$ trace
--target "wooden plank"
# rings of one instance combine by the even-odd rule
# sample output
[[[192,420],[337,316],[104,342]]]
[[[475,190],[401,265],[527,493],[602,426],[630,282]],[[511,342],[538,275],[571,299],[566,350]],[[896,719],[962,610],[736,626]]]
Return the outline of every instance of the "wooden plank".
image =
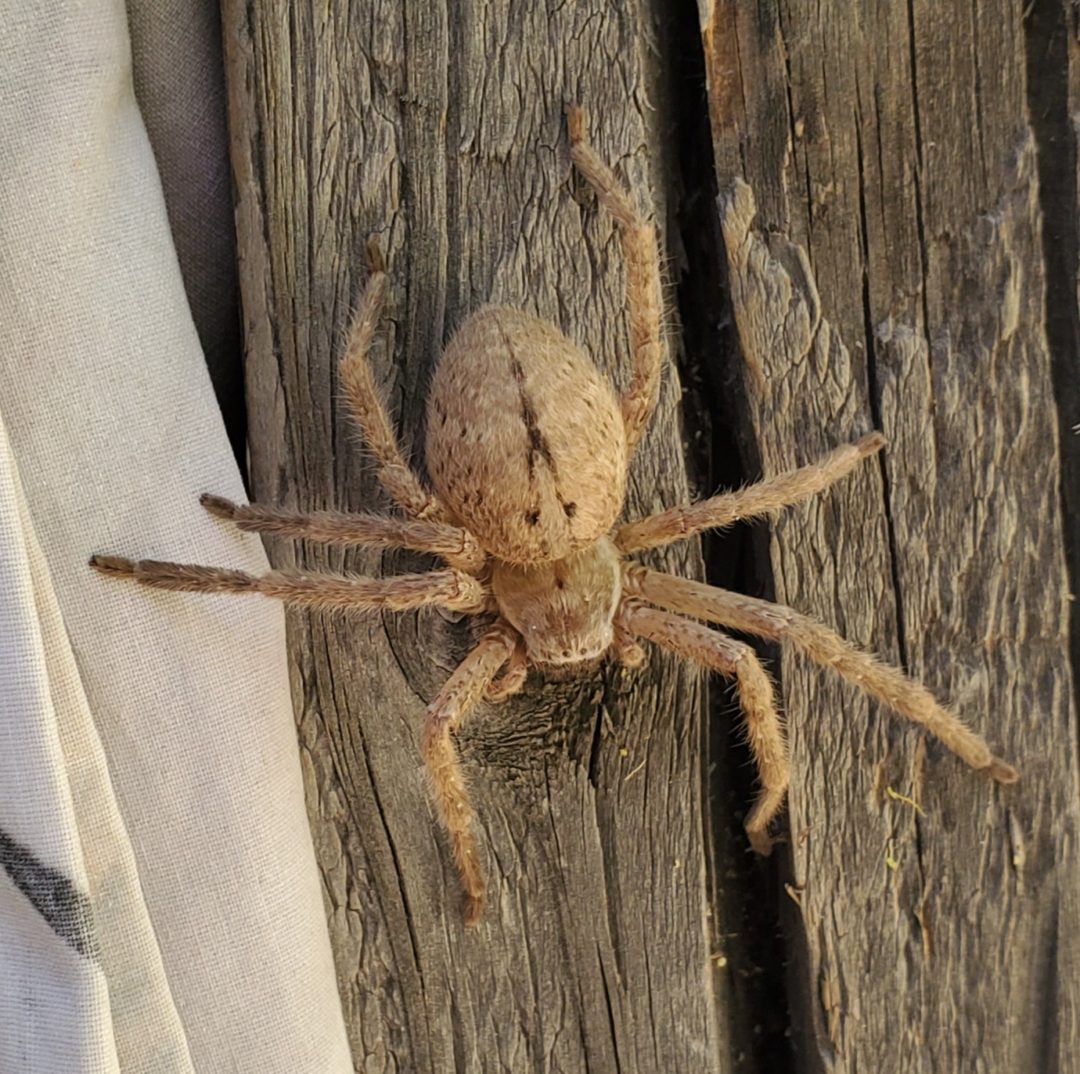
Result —
[[[605,671],[576,683],[531,682],[520,699],[482,712],[462,736],[492,899],[480,929],[464,933],[457,877],[432,812],[416,747],[423,710],[470,645],[470,627],[450,616],[420,614],[347,621],[303,614],[290,617],[294,692],[311,813],[347,1019],[358,1070],[708,1071],[721,1069],[725,1044],[713,1007],[702,842],[700,676],[654,653],[647,672]],[[363,243],[370,232],[381,234],[392,281],[389,319],[374,362],[410,449],[418,456],[425,390],[440,346],[467,313],[490,301],[514,304],[549,318],[589,346],[600,365],[622,384],[627,376],[620,252],[613,225],[570,172],[563,116],[567,97],[591,108],[596,144],[650,203],[650,166],[668,117],[650,109],[649,88],[656,75],[648,8],[591,1],[552,8],[501,2],[285,5],[229,0],[223,4],[247,355],[252,481],[257,498],[305,507],[385,508],[341,401],[335,365],[351,303],[363,279]],[[668,372],[657,421],[634,462],[628,510],[636,515],[687,499],[687,482],[677,427],[678,383]],[[340,554],[305,545],[297,559],[310,566],[390,573],[424,565],[414,557]],[[695,549],[686,546],[654,561],[691,576],[701,569]],[[271,549],[276,564],[293,562],[289,545]],[[663,221],[663,189],[652,203]]]
[[[849,638],[902,662],[947,699],[1022,771],[1015,788],[995,787],[819,669],[785,657],[781,672],[796,765],[790,799],[791,875],[799,906],[790,943],[804,952],[791,976],[800,1069],[836,1071],[1073,1070],[1078,1043],[1077,756],[1054,389],[1046,327],[1046,271],[1041,243],[1036,145],[1026,114],[1025,43],[1019,8],[999,1],[914,0],[908,5],[704,2],[701,11],[722,214],[753,429],[767,474],[785,469],[876,426],[890,439],[882,464],[776,524],[771,551],[777,597],[834,624]]]

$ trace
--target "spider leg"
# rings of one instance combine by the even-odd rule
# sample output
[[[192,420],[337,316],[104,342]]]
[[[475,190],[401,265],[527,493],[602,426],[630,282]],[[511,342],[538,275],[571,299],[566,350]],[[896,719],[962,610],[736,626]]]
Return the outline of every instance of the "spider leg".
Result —
[[[482,567],[486,557],[473,537],[466,530],[445,523],[354,513],[327,511],[300,513],[277,507],[254,504],[237,504],[212,494],[203,494],[199,501],[212,515],[235,523],[242,530],[292,538],[303,538],[333,545],[403,548],[439,555],[453,566],[474,573]]]
[[[940,704],[924,686],[874,656],[857,649],[825,625],[784,606],[635,566],[627,571],[626,584],[628,592],[661,607],[769,639],[788,643],[817,663],[830,668],[901,715],[924,727],[973,769],[984,770],[1000,783],[1013,783],[1019,778],[1015,768],[994,756],[983,738]]]
[[[382,254],[373,238],[368,245],[371,272],[351,324],[347,346],[340,364],[341,379],[352,411],[379,466],[379,480],[393,500],[415,519],[446,520],[447,512],[435,495],[424,487],[405,459],[376,385],[368,355],[385,301],[387,281]]]
[[[871,433],[850,444],[841,446],[814,463],[776,476],[735,491],[719,495],[692,505],[678,507],[623,525],[615,534],[615,543],[622,552],[631,552],[666,545],[711,528],[722,527],[737,521],[761,517],[810,498],[850,473],[860,461],[880,450],[886,442],[881,433]]]
[[[739,702],[746,721],[747,738],[758,769],[761,788],[745,825],[752,846],[759,854],[768,855],[773,841],[768,833],[768,825],[783,804],[790,778],[790,769],[785,733],[775,705],[772,683],[753,650],[749,646],[701,624],[649,606],[629,597],[620,606],[618,621],[628,633],[647,640],[734,679]]]
[[[496,703],[503,701],[521,691],[526,681],[528,670],[528,660],[523,639],[518,635],[514,649],[506,663],[501,675],[490,683],[484,692],[486,700]]]
[[[382,579],[282,570],[255,576],[239,570],[149,560],[133,561],[119,557],[94,555],[89,564],[102,573],[128,577],[145,586],[175,591],[219,593],[257,593],[282,601],[287,605],[332,610],[365,611],[383,609],[396,611],[432,606],[472,613],[483,611],[487,603],[486,590],[474,577],[452,568]]]
[[[618,224],[621,237],[626,271],[626,301],[630,325],[630,337],[633,367],[631,383],[621,399],[628,451],[632,452],[646,428],[657,401],[663,356],[663,301],[655,226],[642,218],[630,195],[591,144],[588,137],[586,112],[580,107],[568,108],[567,117],[573,162]]]
[[[616,658],[623,667],[630,669],[640,667],[646,659],[646,654],[629,630],[616,618],[614,625],[614,636],[612,649]]]
[[[439,817],[448,835],[465,894],[465,924],[472,925],[478,921],[483,908],[485,885],[472,826],[475,818],[462,771],[459,756],[451,734],[459,728],[463,719],[488,690],[500,669],[512,656],[519,640],[515,631],[500,621],[490,628],[452,674],[428,709],[421,744],[422,752],[429,775]]]

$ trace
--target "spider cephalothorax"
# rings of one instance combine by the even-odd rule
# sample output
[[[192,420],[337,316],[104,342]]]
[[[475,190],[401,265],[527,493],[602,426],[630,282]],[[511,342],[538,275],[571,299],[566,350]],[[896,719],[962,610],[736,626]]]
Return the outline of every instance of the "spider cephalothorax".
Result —
[[[305,514],[203,496],[204,507],[248,530],[340,544],[409,548],[440,556],[447,566],[426,573],[381,579],[274,571],[260,577],[229,569],[95,556],[94,567],[159,588],[209,592],[255,592],[307,607],[359,610],[441,607],[492,617],[488,627],[429,707],[421,743],[436,803],[465,886],[467,923],[479,918],[484,891],[469,802],[452,733],[480,699],[501,700],[520,689],[530,664],[555,669],[587,664],[610,652],[629,666],[641,662],[640,640],[654,643],[734,679],[762,786],[745,826],[751,843],[762,854],[770,850],[769,823],[783,804],[789,777],[786,741],[768,677],[753,650],[701,621],[789,643],[936,735],[967,764],[1006,784],[1018,778],[1014,768],[993,756],[983,739],[903,673],[852,647],[826,626],[784,607],[646,569],[626,557],[743,519],[760,517],[819,493],[884,445],[876,432],[834,450],[819,462],[743,489],[616,527],[625,494],[627,465],[655,407],[663,357],[661,284],[655,231],[587,141],[583,111],[568,113],[572,159],[619,225],[626,262],[632,377],[626,392],[618,394],[582,349],[545,321],[514,310],[487,306],[467,319],[440,357],[428,402],[426,458],[432,489],[426,488],[405,461],[372,376],[367,354],[384,304],[386,278],[378,248],[371,246],[372,271],[357,312],[340,372],[350,403],[379,466],[380,480],[406,517],[321,512]]]

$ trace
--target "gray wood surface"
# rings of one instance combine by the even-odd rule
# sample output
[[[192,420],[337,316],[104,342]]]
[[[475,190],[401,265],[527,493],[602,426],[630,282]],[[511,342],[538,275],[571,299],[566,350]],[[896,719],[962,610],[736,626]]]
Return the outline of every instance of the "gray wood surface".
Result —
[[[825,19],[802,4],[704,6],[702,12],[721,210],[752,423],[766,473],[803,462],[823,448],[877,425],[891,440],[881,465],[775,526],[771,552],[777,596],[838,626],[849,637],[899,660],[944,695],[1022,771],[1021,783],[1005,790],[973,776],[936,746],[802,661],[785,659],[781,668],[796,762],[790,805],[793,889],[805,951],[789,978],[802,1070],[1066,1071],[1079,1069],[1076,718],[1068,657],[1068,611],[1053,366],[1048,339],[1035,132],[1028,125],[1024,29],[1018,4],[945,2],[904,5],[831,4]],[[888,794],[890,788],[920,803],[918,810]]]
[[[461,737],[490,881],[490,906],[478,931],[463,932],[458,881],[430,805],[417,747],[424,707],[469,647],[470,625],[435,613],[340,620],[298,614],[290,618],[294,689],[312,819],[346,1013],[358,1068],[369,1071],[704,1071],[721,1069],[723,1049],[712,1000],[703,842],[701,676],[656,653],[647,670],[631,674],[612,667],[576,683],[531,682],[523,695],[500,709],[484,708]],[[351,303],[363,279],[363,244],[369,232],[381,234],[393,283],[386,334],[374,361],[410,449],[419,446],[426,384],[441,345],[466,314],[488,301],[514,304],[549,318],[587,345],[618,383],[628,376],[620,249],[612,223],[570,171],[563,104],[578,99],[591,107],[596,144],[663,219],[662,190],[653,202],[649,159],[661,160],[662,105],[650,91],[658,69],[648,12],[638,5],[396,4],[361,0],[347,5],[225,4],[225,28],[244,309],[253,494],[309,508],[384,506],[341,400],[335,365]],[[641,514],[688,498],[679,430],[677,377],[667,373],[658,417],[633,467],[628,509]],[[348,568],[389,573],[414,564],[407,556],[349,555]],[[656,561],[691,575],[701,569],[695,550],[683,547]],[[336,553],[304,546],[294,554],[310,567],[343,565]],[[275,563],[291,563],[291,546],[272,548]]]
[[[364,0],[318,5],[223,2],[243,305],[252,489],[255,498],[303,507],[386,508],[341,397],[335,368],[369,233],[381,234],[393,287],[376,369],[418,464],[426,386],[441,346],[468,312],[491,300],[545,315],[584,343],[619,384],[627,374],[621,262],[615,229],[570,170],[562,106],[575,99],[590,107],[596,143],[658,215],[673,288],[670,340],[691,387],[684,408],[675,369],[667,371],[658,417],[633,466],[628,514],[684,502],[693,484],[740,478],[739,464],[709,464],[738,442],[745,479],[791,467],[875,427],[891,440],[884,457],[829,494],[778,521],[758,565],[771,565],[774,594],[906,666],[955,705],[1023,775],[1016,788],[997,788],[821,670],[786,656],[776,664],[795,755],[789,845],[766,867],[751,859],[739,830],[744,757],[705,719],[732,716],[699,674],[655,653],[640,673],[609,668],[578,682],[531,681],[519,699],[481,711],[462,735],[492,899],[479,930],[462,930],[458,881],[428,798],[417,746],[424,707],[471,644],[471,624],[439,613],[361,618],[290,615],[290,649],[302,758],[345,1014],[360,1071],[903,1071],[1069,1071],[1079,1069],[1076,694],[1069,667],[1066,543],[1060,507],[1080,508],[1080,443],[1061,439],[1080,401],[1076,303],[1075,39],[1067,36],[1065,3],[1004,4],[810,5],[646,0],[541,4]],[[422,568],[422,556],[349,554],[277,542],[273,562],[380,573]],[[649,561],[692,577],[704,570],[696,545]],[[725,585],[737,552],[722,544],[709,555],[710,573]],[[1040,208],[1065,244],[1042,241]]]

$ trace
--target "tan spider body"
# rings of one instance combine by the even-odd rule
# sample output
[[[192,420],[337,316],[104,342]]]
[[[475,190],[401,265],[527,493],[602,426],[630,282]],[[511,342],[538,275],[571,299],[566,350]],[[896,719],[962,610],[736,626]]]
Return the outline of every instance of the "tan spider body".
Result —
[[[428,403],[426,454],[432,485],[439,499],[491,556],[506,563],[531,564],[561,559],[608,534],[622,508],[626,486],[627,452],[618,397],[587,353],[542,319],[509,308],[487,307],[468,318],[449,343],[437,366]]]
[[[481,637],[429,706],[421,743],[435,801],[465,887],[467,923],[478,919],[485,894],[470,804],[452,734],[479,700],[499,701],[521,689],[529,665],[557,668],[594,662],[610,652],[629,667],[642,662],[641,640],[652,642],[734,679],[762,786],[746,825],[751,844],[762,854],[770,851],[769,822],[782,806],[790,775],[786,741],[768,677],[751,647],[703,624],[703,620],[790,644],[933,733],[966,763],[1005,783],[1017,779],[1014,768],[994,757],[984,740],[903,673],[852,647],[827,627],[790,609],[646,569],[627,556],[803,501],[841,478],[885,443],[872,433],[813,464],[749,487],[615,527],[623,505],[629,461],[655,406],[663,356],[660,271],[655,232],[587,141],[583,112],[569,110],[572,159],[619,225],[626,263],[632,373],[627,390],[619,396],[583,350],[547,322],[515,310],[487,306],[468,318],[447,346],[436,368],[427,415],[426,456],[432,489],[427,489],[406,463],[375,384],[367,356],[383,306],[387,280],[377,248],[371,247],[373,269],[354,320],[341,369],[342,383],[379,468],[379,478],[406,518],[331,512],[300,513],[203,496],[207,509],[247,530],[341,544],[407,548],[439,555],[447,566],[425,573],[380,579],[273,571],[261,577],[222,568],[95,556],[95,568],[159,588],[206,592],[258,592],[296,606],[364,611],[435,606],[493,617]]]

